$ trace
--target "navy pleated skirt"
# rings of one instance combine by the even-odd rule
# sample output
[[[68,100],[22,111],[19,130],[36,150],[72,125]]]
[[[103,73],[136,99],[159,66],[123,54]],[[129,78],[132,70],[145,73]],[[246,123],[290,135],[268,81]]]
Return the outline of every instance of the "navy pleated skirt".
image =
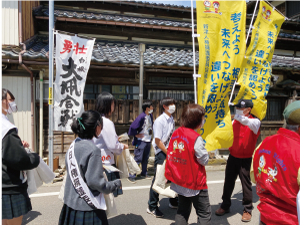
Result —
[[[108,173],[106,170],[104,170],[107,176],[108,181],[112,181],[115,180],[120,179],[120,177],[119,172]],[[123,194],[122,188],[120,188],[116,189],[113,193],[114,197],[118,197],[116,196],[121,195]],[[116,166],[114,163],[112,166],[116,167]]]
[[[33,209],[32,208],[32,207],[30,199],[27,192],[20,194],[3,194],[2,197],[2,219],[11,219],[19,217],[26,214]]]
[[[61,212],[58,225],[108,225],[108,222],[106,214],[104,210],[83,211],[81,211],[75,210],[69,207],[65,204],[64,204]]]

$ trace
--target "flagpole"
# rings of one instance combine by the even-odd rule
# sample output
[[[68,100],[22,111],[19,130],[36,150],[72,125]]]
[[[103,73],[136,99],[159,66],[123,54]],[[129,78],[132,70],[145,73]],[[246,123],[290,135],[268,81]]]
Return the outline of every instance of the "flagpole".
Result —
[[[53,71],[53,62],[54,32],[54,0],[49,0],[49,135],[48,160],[50,169],[53,171],[53,121]]]
[[[252,17],[250,25],[248,31],[246,40],[246,44],[247,46],[248,39],[252,28],[255,28],[252,26],[256,11],[258,4],[258,2],[261,0],[257,0],[256,3],[254,11]],[[228,104],[230,106],[234,104],[232,103],[231,102],[232,98],[235,88],[237,81],[237,77],[236,79],[233,86],[230,97]]]
[[[191,0],[191,12],[192,28],[192,34],[193,50],[193,72],[194,88],[194,92],[195,104],[197,104],[197,77],[201,77],[201,75],[197,75],[196,72],[196,65],[195,48],[195,42],[194,38],[200,36],[200,35],[195,34],[194,31],[194,21],[193,4],[193,0]]]

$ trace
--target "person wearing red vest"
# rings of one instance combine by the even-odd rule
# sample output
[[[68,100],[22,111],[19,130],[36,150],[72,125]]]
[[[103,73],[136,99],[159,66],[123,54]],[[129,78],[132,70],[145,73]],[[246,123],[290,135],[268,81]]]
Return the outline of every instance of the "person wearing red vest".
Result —
[[[243,198],[242,203],[244,207],[242,218],[242,222],[247,222],[251,221],[253,207],[252,200],[252,185],[250,177],[250,170],[253,152],[254,152],[257,140],[260,133],[260,129],[261,121],[258,119],[253,117],[250,113],[254,103],[250,100],[242,99],[235,105],[236,109],[236,113],[234,117],[233,126],[233,130],[234,138],[233,145],[229,148],[230,154],[227,163],[225,173],[225,179],[222,198],[223,201],[220,207],[215,213],[216,215],[221,216],[225,214],[230,212],[231,200],[231,196],[234,189],[237,176],[239,176],[242,185],[243,193]]]
[[[199,134],[193,130],[201,128],[204,124],[204,118],[205,110],[202,106],[195,104],[191,104],[184,107],[181,117],[181,127],[173,132],[168,148],[165,172],[165,177],[172,182],[171,187],[172,190],[178,193],[178,209],[175,218],[175,225],[186,225],[191,212],[192,202],[198,217],[198,224],[210,224],[211,218],[211,208],[208,195],[205,166],[208,162],[208,154],[205,148],[205,143]]]
[[[296,203],[297,193],[299,192],[300,178],[300,123],[300,101],[295,101],[285,108],[283,115],[287,123],[286,128],[280,128],[275,135],[265,138],[254,154],[251,172],[251,178],[254,183],[256,183],[256,190],[261,202],[257,207],[261,214],[261,224],[283,225],[284,224],[299,224],[297,214],[298,205]]]

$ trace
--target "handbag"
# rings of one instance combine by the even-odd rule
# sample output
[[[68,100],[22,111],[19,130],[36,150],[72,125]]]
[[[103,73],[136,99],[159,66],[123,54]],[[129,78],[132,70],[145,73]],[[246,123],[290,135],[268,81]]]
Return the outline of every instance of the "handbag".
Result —
[[[116,204],[115,202],[113,193],[109,193],[111,194],[104,194],[104,197],[107,209],[106,208],[106,212],[107,218],[108,218],[118,215]],[[103,172],[103,174],[104,178],[108,181],[107,177],[105,172]]]
[[[123,154],[119,155],[115,155],[115,159],[117,168],[124,173],[119,173],[121,179],[126,178],[128,178],[129,174],[128,172],[128,168],[125,158]]]
[[[64,176],[64,177],[61,188],[59,193],[58,198],[60,200],[64,203],[64,196],[65,186],[67,175],[67,170],[66,173]]]
[[[177,197],[177,193],[174,191],[170,189],[170,183],[167,183],[168,180],[165,177],[165,169],[166,161],[163,161],[165,162],[161,165],[157,165],[156,174],[155,180],[153,184],[152,189],[159,194],[163,195],[170,198],[174,198]]]
[[[141,169],[140,168],[132,156],[129,151],[129,149],[125,149],[124,151],[123,149],[122,156],[123,154],[128,168],[128,172],[131,174],[137,174],[141,173]]]

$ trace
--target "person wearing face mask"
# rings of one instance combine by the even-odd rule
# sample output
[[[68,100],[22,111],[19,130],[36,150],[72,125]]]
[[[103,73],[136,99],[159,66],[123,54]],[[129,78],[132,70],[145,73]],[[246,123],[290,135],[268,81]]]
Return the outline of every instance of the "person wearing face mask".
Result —
[[[151,178],[147,173],[147,168],[150,150],[151,148],[151,144],[153,124],[153,118],[152,114],[153,110],[153,107],[151,102],[145,102],[142,106],[143,111],[135,120],[131,125],[129,129],[128,135],[130,135],[134,136],[134,138],[132,144],[135,148],[134,152],[135,158],[134,156],[135,161],[139,164],[140,163],[142,164],[142,168],[141,177],[147,179],[151,179]],[[136,183],[135,179],[136,175],[134,174],[129,174],[128,181],[132,183]]]
[[[287,106],[283,112],[283,116],[286,122],[286,128],[280,128],[276,134],[266,138],[263,141],[253,154],[253,159],[250,173],[252,182],[256,184],[256,191],[260,199],[259,204],[257,207],[260,212],[261,225],[270,224],[274,225],[289,224],[300,224],[300,194],[299,190],[300,184],[300,109],[300,101],[295,101]]]
[[[25,170],[30,170],[36,168],[40,162],[40,157],[35,153],[27,153],[24,147],[29,147],[28,142],[22,142],[18,135],[17,127],[11,123],[7,118],[7,114],[11,114],[17,111],[17,106],[14,101],[15,99],[12,93],[8,90],[3,88],[2,91],[2,161],[2,225],[17,224],[21,225],[23,216],[33,209],[27,191],[28,185]]]
[[[64,204],[61,211],[58,225],[108,225],[108,222],[105,210],[107,209],[106,203],[104,198],[104,194],[109,194],[121,187],[121,180],[118,179],[110,182],[106,180],[101,159],[101,152],[94,143],[92,139],[94,137],[99,137],[104,125],[100,113],[90,110],[83,113],[79,118],[75,118],[71,126],[72,131],[78,136],[70,146],[65,158],[67,171],[64,196]]]
[[[148,213],[158,218],[165,215],[159,210],[158,206],[159,198],[159,194],[152,189],[153,184],[155,180],[156,171],[157,165],[162,165],[166,158],[167,150],[172,135],[175,129],[175,123],[172,116],[176,109],[175,104],[175,100],[169,97],[166,97],[159,102],[162,108],[163,112],[155,121],[153,127],[154,134],[154,138],[152,142],[152,145],[155,151],[155,163],[154,161],[155,174],[150,189],[148,205],[147,212]],[[177,208],[178,204],[177,198],[169,199],[169,207],[173,208]]]
[[[116,100],[112,94],[108,92],[103,92],[97,97],[95,107],[96,111],[99,112],[102,117],[103,123],[103,127],[102,131],[98,137],[94,137],[93,140],[97,147],[101,150],[102,158],[102,163],[106,165],[111,165],[116,167],[114,156],[114,154],[119,155],[121,154],[123,150],[128,148],[128,145],[120,143],[117,136],[114,124],[109,118],[111,117],[116,105]],[[119,172],[115,172],[109,173],[105,170],[109,182],[120,178]],[[114,196],[116,197],[123,194],[121,187],[114,191]]]
[[[208,193],[208,188],[206,182],[206,176],[205,165],[207,165],[209,157],[202,137],[194,130],[199,129],[204,125],[203,121],[204,121],[205,110],[202,106],[195,104],[188,104],[183,110],[181,117],[181,127],[174,131],[168,148],[165,175],[166,179],[172,182],[171,189],[177,193],[178,193],[178,209],[175,218],[175,225],[186,225],[191,212],[192,203],[198,217],[198,224],[210,224],[211,218],[211,208]]]
[[[243,194],[243,199],[242,203],[244,207],[243,211],[242,220],[243,222],[247,222],[251,221],[253,207],[252,200],[252,185],[250,177],[250,168],[252,159],[252,155],[255,149],[256,143],[260,133],[260,129],[261,121],[250,114],[253,104],[251,100],[242,99],[235,105],[236,109],[236,113],[234,117],[233,126],[233,132],[234,136],[233,145],[229,148],[230,154],[227,163],[225,173],[225,179],[222,198],[223,201],[220,207],[215,213],[216,215],[221,216],[225,214],[230,212],[231,200],[231,196],[234,189],[235,183],[238,175],[242,183]]]

